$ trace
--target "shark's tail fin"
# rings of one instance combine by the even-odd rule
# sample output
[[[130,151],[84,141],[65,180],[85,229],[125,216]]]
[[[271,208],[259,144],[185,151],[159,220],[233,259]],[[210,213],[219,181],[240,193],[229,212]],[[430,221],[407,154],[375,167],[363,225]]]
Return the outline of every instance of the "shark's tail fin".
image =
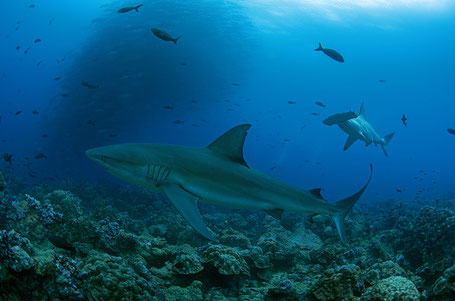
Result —
[[[390,141],[394,135],[394,133],[392,133],[388,135],[383,137],[384,143],[382,144],[381,145],[383,151],[386,157],[388,157],[388,155],[387,146]]]
[[[345,228],[344,221],[346,217],[352,208],[359,199],[369,184],[372,177],[373,167],[370,163],[370,174],[369,178],[367,182],[362,189],[353,195],[349,197],[339,201],[334,205],[338,208],[338,212],[332,216],[331,216],[336,226],[338,233],[343,244],[345,244]]]
[[[139,9],[142,5],[143,7],[143,4],[139,4],[141,5],[137,5],[136,7],[133,8],[137,11],[135,12],[139,12],[138,8]]]
[[[175,44],[177,45],[177,41],[183,36],[183,34],[178,37],[172,40],[174,43]]]
[[[319,41],[319,47],[316,49],[313,50],[317,51],[322,51],[323,49],[321,44]]]

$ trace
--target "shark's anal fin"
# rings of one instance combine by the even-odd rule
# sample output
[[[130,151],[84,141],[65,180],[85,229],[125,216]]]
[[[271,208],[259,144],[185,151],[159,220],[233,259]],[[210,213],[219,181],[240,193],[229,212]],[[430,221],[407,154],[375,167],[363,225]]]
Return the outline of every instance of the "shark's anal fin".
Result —
[[[202,217],[197,206],[197,202],[199,197],[191,193],[186,190],[181,186],[176,184],[167,183],[163,183],[160,187],[176,208],[183,217],[190,223],[193,228],[201,234],[208,239],[213,241],[218,242],[218,241],[210,232],[203,221]]]
[[[235,127],[229,130],[210,144],[207,148],[232,160],[243,165],[248,167],[244,159],[243,154],[243,148],[248,129],[252,126],[249,124],[243,124]]]
[[[320,188],[314,188],[316,189],[312,189],[308,191],[314,196],[322,200],[324,200],[324,199],[321,194],[321,190],[323,189]]]
[[[283,212],[283,210],[281,209],[272,209],[268,210],[263,210],[267,213],[276,219],[281,220]]]
[[[344,148],[345,152],[354,142],[358,141],[356,140],[358,139],[352,136],[348,136],[348,137],[345,143]]]

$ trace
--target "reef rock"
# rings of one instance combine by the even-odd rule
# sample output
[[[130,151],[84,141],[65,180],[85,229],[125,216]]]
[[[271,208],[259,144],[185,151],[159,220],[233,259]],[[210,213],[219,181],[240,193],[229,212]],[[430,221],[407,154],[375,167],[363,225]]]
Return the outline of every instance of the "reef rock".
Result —
[[[420,300],[420,296],[413,282],[403,277],[399,276],[394,276],[378,281],[375,285],[367,289],[367,290],[362,296],[361,301],[378,301],[383,300],[406,301],[416,301]]]

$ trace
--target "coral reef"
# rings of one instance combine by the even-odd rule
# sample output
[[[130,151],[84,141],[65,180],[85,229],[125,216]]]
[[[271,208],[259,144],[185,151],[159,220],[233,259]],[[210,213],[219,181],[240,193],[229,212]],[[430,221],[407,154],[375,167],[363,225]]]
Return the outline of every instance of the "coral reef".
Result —
[[[70,191],[37,186],[30,191],[12,192],[0,177],[3,192],[0,203],[0,300],[36,299],[85,300],[336,300],[449,300],[455,298],[455,268],[453,261],[455,250],[452,243],[455,237],[455,216],[447,200],[447,207],[418,206],[414,204],[398,203],[378,209],[355,208],[347,222],[347,232],[351,242],[347,246],[340,243],[330,217],[316,216],[313,223],[296,214],[284,214],[280,221],[262,212],[254,211],[201,207],[206,222],[220,239],[219,245],[209,242],[192,229],[170,205],[158,195],[137,190],[126,194],[122,191],[100,194],[97,189],[67,187]]]

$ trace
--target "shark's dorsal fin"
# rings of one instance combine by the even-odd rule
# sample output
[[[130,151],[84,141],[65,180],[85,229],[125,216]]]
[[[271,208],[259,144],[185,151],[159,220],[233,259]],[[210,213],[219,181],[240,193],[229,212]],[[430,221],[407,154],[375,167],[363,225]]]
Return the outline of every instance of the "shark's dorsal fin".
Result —
[[[235,127],[229,130],[210,144],[207,148],[228,158],[243,165],[248,167],[243,157],[243,147],[246,136],[248,129],[252,126],[249,124],[243,124]]]
[[[316,189],[312,189],[308,191],[314,196],[322,200],[324,200],[324,199],[321,194],[321,190],[323,189],[320,188],[314,188]]]
[[[365,106],[364,102],[362,102],[360,110],[359,115],[360,116],[364,118],[365,118]]]

